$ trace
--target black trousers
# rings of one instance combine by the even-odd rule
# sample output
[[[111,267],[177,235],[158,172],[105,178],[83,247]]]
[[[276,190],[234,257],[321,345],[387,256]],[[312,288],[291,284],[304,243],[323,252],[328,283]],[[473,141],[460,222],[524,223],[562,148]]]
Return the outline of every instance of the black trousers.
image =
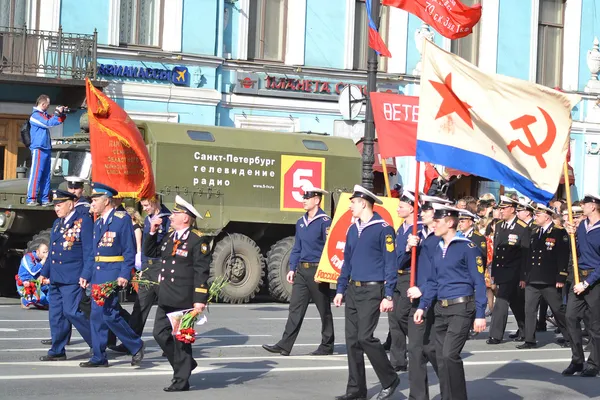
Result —
[[[134,332],[141,337],[148,317],[152,307],[155,301],[158,300],[158,285],[153,285],[149,286],[139,286],[136,300],[135,300],[129,323]],[[159,264],[153,265],[144,264],[141,270],[147,270],[143,274],[143,279],[147,279],[156,282],[158,281],[158,276],[160,272]]]
[[[394,370],[379,339],[375,338],[373,334],[377,326],[380,315],[379,307],[384,295],[384,284],[356,287],[350,282],[346,294],[345,319],[345,335],[348,357],[349,376],[346,390],[346,394],[359,394],[366,397],[367,392],[364,354],[366,354],[383,388],[388,388],[396,381],[397,375]]]
[[[496,299],[492,315],[489,337],[502,340],[505,332],[508,316],[509,305],[517,322],[520,335],[524,335],[525,329],[524,292],[518,285],[518,280],[506,283],[498,284]]]
[[[186,344],[176,339],[172,334],[172,327],[166,314],[181,310],[177,308],[168,307],[159,305],[156,312],[153,334],[156,341],[166,356],[174,371],[172,382],[173,388],[183,388],[189,385],[189,378],[193,369],[197,365],[192,355],[192,348],[191,344]]]
[[[394,310],[388,314],[389,328],[391,336],[390,361],[394,367],[407,367],[407,351],[408,319],[412,307],[410,299],[406,295],[410,285],[410,273],[406,273],[398,276],[397,284],[393,296],[394,306]]]
[[[427,370],[427,362],[431,363],[437,375],[438,373],[438,366],[435,348],[435,336],[432,331],[435,323],[435,318],[434,307],[430,307],[428,311],[424,316],[424,322],[420,324],[415,324],[413,318],[414,314],[418,307],[419,301],[415,300],[411,309],[408,322],[408,351],[410,366],[408,373],[410,390],[409,399],[414,400],[429,400],[429,388]]]
[[[445,399],[458,400],[467,399],[467,393],[465,376],[462,358],[460,354],[466,342],[475,317],[475,305],[473,300],[468,302],[442,307],[438,302],[435,306],[435,348],[438,365],[438,374],[440,385],[441,397]]]
[[[541,328],[545,328],[546,326],[547,311],[549,306],[548,302],[542,297],[540,298],[539,309],[539,315],[537,319],[537,326]],[[562,294],[562,290],[561,288],[561,292]],[[562,299],[561,297],[561,301],[562,303]],[[526,303],[527,305],[527,301],[526,299]]]
[[[301,328],[310,300],[314,302],[317,308],[321,318],[321,344],[318,348],[327,352],[332,352],[334,347],[334,337],[333,318],[331,308],[331,302],[329,294],[329,283],[318,283],[313,280],[317,269],[317,266],[306,268],[300,266],[297,270],[293,284],[288,317],[284,332],[278,346],[290,352],[296,340]]]
[[[537,314],[538,306],[541,307],[541,300],[544,300],[546,307],[550,306],[550,308],[565,340],[570,340],[566,327],[566,323],[565,308],[562,302],[561,289],[557,289],[555,285],[537,284],[528,284],[525,289],[525,341],[529,343],[536,343],[535,334],[537,326]]]
[[[600,284],[596,283],[578,296],[573,293],[569,294],[567,305],[567,328],[571,338],[572,360],[573,364],[583,364],[585,360],[584,355],[582,341],[582,336],[579,322],[582,317],[589,333],[592,346],[592,350],[588,359],[588,365],[597,368],[600,360]],[[585,279],[583,276],[580,281]]]

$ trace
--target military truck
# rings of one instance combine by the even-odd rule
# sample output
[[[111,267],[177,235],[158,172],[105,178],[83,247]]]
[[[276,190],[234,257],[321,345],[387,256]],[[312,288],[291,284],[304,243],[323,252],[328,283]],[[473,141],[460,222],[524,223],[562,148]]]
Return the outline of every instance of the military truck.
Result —
[[[287,133],[220,127],[138,121],[138,126],[148,147],[154,171],[157,191],[161,194],[163,203],[171,209],[176,193],[191,202],[204,217],[197,222],[199,229],[214,237],[211,270],[213,276],[227,275],[230,279],[221,296],[223,302],[244,303],[250,301],[262,288],[278,301],[289,301],[291,286],[286,280],[289,256],[294,243],[295,223],[302,214],[302,186],[308,183],[327,189],[331,194],[324,199],[323,207],[331,215],[340,192],[349,191],[361,178],[360,154],[352,140],[322,135]],[[39,243],[49,241],[50,228],[55,217],[52,207],[26,207],[27,178],[0,182],[0,267],[2,292],[14,293],[14,276],[21,254],[36,248]],[[56,140],[53,146],[51,187],[65,186],[64,177],[74,175],[91,180],[91,157],[85,119],[82,118],[82,134]]]

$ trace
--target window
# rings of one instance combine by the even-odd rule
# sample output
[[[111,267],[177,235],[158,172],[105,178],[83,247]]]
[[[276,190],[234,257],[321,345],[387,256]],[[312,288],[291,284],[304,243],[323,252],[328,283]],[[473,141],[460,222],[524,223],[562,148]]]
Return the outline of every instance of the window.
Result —
[[[315,140],[303,140],[304,145],[307,149],[312,150],[327,151],[328,149],[327,145],[324,142]]]
[[[538,35],[537,64],[537,83],[551,87],[561,86],[563,40],[564,24],[564,0],[540,0]]]
[[[451,52],[461,57],[467,61],[475,65],[478,65],[479,46],[480,38],[480,24],[478,23],[473,28],[473,32],[469,35],[460,39],[452,40],[451,45]],[[474,6],[476,4],[480,3],[480,0],[462,0],[462,3],[470,7]]]
[[[31,1],[21,0],[0,0],[0,27],[22,28],[27,23],[28,11]]]
[[[162,0],[121,0],[120,7],[120,15],[119,40],[120,44],[128,44],[146,46],[161,46],[161,38],[162,16],[163,4]]]
[[[354,41],[354,69],[363,70],[367,70],[368,52],[368,20],[365,0],[356,0],[355,18]],[[388,8],[390,7],[380,6],[380,21],[379,32],[384,42],[387,44]],[[387,64],[387,57],[379,57],[378,70],[385,71]]]
[[[211,132],[203,131],[198,131],[188,130],[187,133],[190,138],[191,139],[195,141],[202,141],[213,142],[215,141],[214,137]]]
[[[250,0],[250,8],[248,40],[248,58],[275,61],[283,61],[285,52],[287,0]]]

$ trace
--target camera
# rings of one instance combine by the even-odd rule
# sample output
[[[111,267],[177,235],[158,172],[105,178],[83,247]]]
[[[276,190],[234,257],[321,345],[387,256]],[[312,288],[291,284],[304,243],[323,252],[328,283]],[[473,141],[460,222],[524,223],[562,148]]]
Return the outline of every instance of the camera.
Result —
[[[72,109],[68,107],[64,106],[63,107],[63,112],[64,114],[68,114],[73,113],[77,111],[76,109]],[[57,112],[58,114],[58,111],[54,111]]]

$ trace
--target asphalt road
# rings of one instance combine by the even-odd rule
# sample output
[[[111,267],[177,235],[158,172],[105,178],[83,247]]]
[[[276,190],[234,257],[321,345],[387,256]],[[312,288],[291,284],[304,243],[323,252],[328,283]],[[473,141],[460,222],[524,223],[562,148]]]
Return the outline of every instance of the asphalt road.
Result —
[[[163,393],[162,388],[168,385],[173,372],[151,336],[153,320],[148,321],[145,331],[147,354],[140,369],[129,366],[130,357],[109,352],[110,368],[97,370],[80,369],[77,364],[88,359],[88,348],[78,334],[74,333],[73,344],[67,347],[68,360],[63,362],[39,362],[38,358],[48,350],[39,340],[50,337],[46,311],[22,310],[13,299],[0,298],[0,399],[26,396],[34,399],[47,398],[76,399],[183,398],[264,400],[279,399],[331,399],[344,392],[347,379],[347,363],[345,354],[343,308],[334,310],[336,339],[335,355],[315,358],[307,354],[318,347],[320,336],[320,322],[316,309],[311,305],[296,345],[289,357],[269,354],[260,347],[264,343],[274,344],[281,336],[287,315],[287,307],[281,304],[265,303],[245,305],[211,305],[208,323],[200,328],[200,336],[194,345],[194,355],[199,365],[191,377],[192,391],[185,393]],[[485,344],[487,333],[467,342],[463,355],[470,399],[573,399],[600,398],[599,378],[564,377],[559,374],[570,362],[570,350],[561,349],[553,343],[556,336],[551,331],[538,334],[539,349],[517,350],[511,341],[493,347]],[[381,388],[373,371],[368,369],[369,396],[374,397]],[[408,397],[408,376],[402,372],[400,389],[393,399],[403,399]],[[430,369],[430,391],[432,398],[440,399],[435,373]],[[388,325],[386,317],[382,317],[376,333],[385,340]],[[515,322],[510,316],[508,330],[516,330]]]

